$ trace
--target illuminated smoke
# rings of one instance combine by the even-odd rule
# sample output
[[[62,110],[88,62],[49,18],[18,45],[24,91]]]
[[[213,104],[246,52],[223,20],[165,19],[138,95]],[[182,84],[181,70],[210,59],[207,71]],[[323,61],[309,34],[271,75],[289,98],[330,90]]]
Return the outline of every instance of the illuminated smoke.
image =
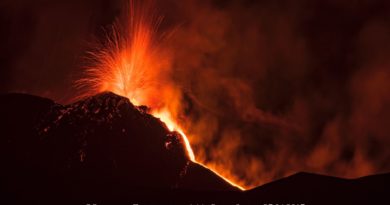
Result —
[[[160,22],[162,18],[156,15],[152,2],[147,2],[142,5],[135,4],[130,0],[130,10],[126,13],[127,15],[115,24],[107,37],[107,41],[90,53],[91,60],[95,61],[93,65],[87,68],[85,73],[86,77],[78,81],[77,84],[80,88],[85,90],[84,95],[91,95],[108,90],[123,96],[128,97],[133,104],[138,105],[147,105],[150,109],[150,113],[164,122],[171,131],[178,131],[182,136],[184,141],[188,156],[192,161],[197,162],[193,151],[186,135],[180,125],[181,94],[170,77],[171,59],[170,52],[163,46],[165,41],[167,40],[165,36],[160,36],[157,31]],[[242,189],[241,187],[230,180],[226,176],[220,175],[228,182]],[[198,161],[202,166],[202,161]]]
[[[390,170],[389,133],[390,100],[387,90],[389,86],[389,71],[388,50],[381,45],[390,45],[389,28],[379,21],[366,22],[357,32],[356,38],[333,36],[324,28],[311,24],[302,13],[315,10],[308,4],[289,1],[285,4],[251,2],[247,5],[238,1],[219,2],[184,0],[175,2],[163,1],[157,5],[165,8],[174,25],[172,29],[159,30],[158,26],[163,20],[150,3],[144,3],[140,10],[131,3],[131,9],[117,21],[107,36],[107,40],[97,46],[90,56],[93,62],[86,72],[86,78],[77,82],[87,95],[109,90],[127,97],[136,105],[146,105],[151,108],[151,113],[166,122],[169,128],[186,134],[193,150],[196,161],[214,170],[234,183],[246,188],[250,188],[299,171],[308,171],[344,177],[355,177]],[[356,45],[357,49],[349,53],[338,47],[342,44]],[[309,12],[310,18],[319,18],[320,23],[339,22],[344,19],[332,19],[325,21]],[[359,56],[359,66],[348,63],[348,57]],[[314,28],[306,33],[302,31],[305,23]],[[341,5],[343,15],[351,8],[347,5]],[[339,4],[328,3],[330,8],[339,8]],[[337,63],[328,65],[329,58]],[[337,25],[326,25],[337,30]],[[312,45],[321,44],[318,48]]]

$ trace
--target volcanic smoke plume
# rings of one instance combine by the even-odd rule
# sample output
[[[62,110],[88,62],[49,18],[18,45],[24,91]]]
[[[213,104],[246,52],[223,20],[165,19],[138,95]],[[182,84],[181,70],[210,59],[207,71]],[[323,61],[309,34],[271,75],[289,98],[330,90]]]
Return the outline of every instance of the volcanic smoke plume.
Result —
[[[194,160],[210,168],[236,184],[248,188],[300,171],[314,172],[344,177],[356,177],[390,170],[389,134],[390,108],[390,95],[388,91],[390,79],[389,63],[390,33],[389,21],[390,7],[388,1],[298,1],[288,0],[283,3],[272,1],[218,1],[172,0],[151,2],[139,1],[124,2],[120,0],[100,5],[105,8],[118,7],[117,11],[94,13],[90,10],[97,4],[85,3],[69,6],[35,6],[28,9],[10,2],[9,10],[21,12],[24,17],[0,19],[11,19],[4,37],[17,45],[5,44],[7,52],[2,56],[11,71],[2,71],[1,79],[6,86],[3,90],[23,91],[66,101],[61,97],[71,82],[63,79],[73,78],[82,94],[75,97],[95,94],[107,90],[126,97],[135,105],[145,105],[149,108],[148,112],[164,121],[170,129],[180,132],[186,141],[186,153]],[[80,44],[88,38],[87,33],[100,33],[86,28],[105,26],[104,35],[97,35],[97,41],[87,56],[86,66],[82,69],[74,65],[82,60],[71,58],[80,53]],[[49,37],[50,27],[76,32],[65,36],[60,35],[62,30],[55,30],[59,39]],[[18,31],[17,27],[22,21],[30,32]],[[30,40],[11,40],[25,34]],[[81,81],[75,74],[84,72]],[[73,16],[68,16],[69,7],[74,11]],[[94,16],[88,25],[87,15]],[[105,16],[97,23],[97,16]]]
[[[317,71],[306,71],[313,65],[307,61],[309,49],[303,39],[295,33],[297,25],[295,14],[303,8],[294,8],[286,13],[266,14],[273,11],[272,5],[262,5],[271,9],[263,11],[265,17],[271,17],[275,23],[271,24],[265,19],[249,20],[256,11],[238,4],[224,4],[217,6],[207,3],[197,3],[189,1],[176,5],[185,20],[186,24],[162,31],[157,29],[163,19],[155,13],[154,7],[151,3],[135,4],[131,0],[130,8],[115,24],[108,34],[107,40],[92,53],[92,59],[96,61],[87,71],[87,77],[79,81],[79,85],[86,87],[88,93],[109,90],[127,97],[134,103],[149,106],[154,115],[161,118],[174,130],[178,130],[187,137],[194,150],[195,159],[238,185],[249,188],[300,170],[304,170],[340,176],[353,177],[386,170],[390,154],[384,148],[389,142],[379,122],[372,124],[365,120],[384,115],[386,91],[380,92],[383,83],[387,82],[387,72],[379,68],[367,75],[357,72],[348,82],[345,89],[336,94],[326,90],[314,92],[304,87],[313,87],[318,85],[299,83],[300,79],[306,77],[315,78]],[[356,98],[351,105],[339,104],[331,100],[343,94]],[[244,44],[243,39],[249,40],[254,46]],[[278,87],[278,81],[284,81],[285,86]],[[191,154],[193,150],[188,144],[187,148]],[[377,103],[371,105],[371,101],[376,99]],[[374,96],[358,97],[365,94]],[[282,97],[277,93],[285,93]]]

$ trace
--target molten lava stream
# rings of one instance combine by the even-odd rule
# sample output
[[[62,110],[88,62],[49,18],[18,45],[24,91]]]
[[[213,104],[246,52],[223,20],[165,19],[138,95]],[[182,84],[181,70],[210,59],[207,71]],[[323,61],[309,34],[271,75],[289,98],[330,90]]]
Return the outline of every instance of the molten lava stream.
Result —
[[[180,133],[183,139],[187,153],[187,154],[192,162],[196,163],[210,170],[223,179],[230,184],[240,189],[241,190],[245,190],[243,187],[233,182],[217,172],[217,171],[210,168],[200,162],[196,161],[195,155],[192,149],[189,141],[187,136],[182,130],[171,118],[171,116],[168,111],[163,111],[165,112],[152,112],[152,115],[158,118],[160,118],[161,121],[165,123],[170,131],[176,131]]]
[[[157,31],[158,26],[161,22],[162,18],[156,14],[155,10],[151,1],[140,1],[137,5],[133,0],[129,0],[129,9],[113,26],[111,33],[107,34],[106,42],[102,43],[98,43],[96,47],[93,51],[89,52],[92,63],[85,71],[85,77],[76,82],[79,88],[84,88],[85,92],[83,96],[87,96],[106,91],[110,91],[122,96],[126,97],[135,105],[145,105],[151,109],[151,114],[165,123],[170,130],[179,132],[183,138],[186,150],[190,160],[212,171],[219,176],[232,185],[244,191],[244,188],[229,180],[227,176],[223,176],[214,169],[208,168],[206,163],[196,161],[195,156],[188,139],[186,135],[177,122],[175,113],[180,110],[181,104],[181,96],[182,92],[178,86],[172,80],[173,57],[171,52],[164,44],[164,40],[166,36],[161,36]]]
[[[167,125],[168,129],[171,131],[176,131],[181,134],[182,137],[185,144],[185,147],[188,155],[191,161],[195,162],[195,156],[190,144],[190,143],[187,137],[182,130],[178,127],[176,123],[174,123],[170,116],[169,112],[165,111],[163,112],[152,112],[152,115],[158,118]]]

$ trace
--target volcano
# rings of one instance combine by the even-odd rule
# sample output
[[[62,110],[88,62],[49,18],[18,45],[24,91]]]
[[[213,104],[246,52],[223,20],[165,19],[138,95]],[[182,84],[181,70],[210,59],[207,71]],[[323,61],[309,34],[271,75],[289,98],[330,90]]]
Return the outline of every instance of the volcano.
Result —
[[[292,204],[327,204],[331,203],[356,204],[363,204],[386,199],[390,192],[390,174],[385,174],[350,180],[306,173],[300,173],[244,192],[233,186],[210,170],[191,161],[186,151],[183,139],[179,133],[169,130],[161,120],[149,114],[146,106],[134,106],[128,99],[109,92],[104,92],[68,105],[60,105],[49,99],[25,94],[7,94],[0,96],[1,126],[1,175],[3,200],[14,204],[19,202],[83,204],[88,203],[147,203],[179,204],[220,203],[260,204],[267,203]]]

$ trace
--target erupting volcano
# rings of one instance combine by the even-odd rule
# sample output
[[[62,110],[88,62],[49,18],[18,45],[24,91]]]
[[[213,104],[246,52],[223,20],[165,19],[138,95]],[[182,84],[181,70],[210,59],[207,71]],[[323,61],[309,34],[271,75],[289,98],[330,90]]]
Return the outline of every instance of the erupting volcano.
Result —
[[[63,204],[249,204],[324,204],[360,204],[389,203],[390,179],[390,95],[388,91],[390,84],[390,5],[387,0],[369,1],[330,1],[292,0],[283,1],[191,0],[95,0],[91,1],[46,1],[42,4],[19,1],[8,1],[0,6],[0,21],[3,25],[0,74],[0,177],[3,200],[12,204]]]
[[[85,71],[86,77],[76,82],[78,86],[86,91],[82,96],[92,95],[106,91],[110,91],[119,95],[127,97],[132,103],[138,106],[143,105],[148,107],[150,114],[162,120],[171,131],[176,131],[180,133],[185,143],[187,154],[192,161],[207,167],[207,163],[202,159],[197,159],[191,147],[189,138],[182,127],[179,122],[185,120],[183,113],[181,90],[174,82],[170,75],[172,71],[171,67],[173,53],[166,48],[164,44],[169,43],[170,38],[174,32],[167,32],[162,35],[158,33],[158,29],[163,17],[158,15],[151,0],[141,4],[136,4],[131,0],[129,4],[129,9],[122,18],[118,19],[116,23],[108,33],[106,41],[99,45],[89,53],[90,60],[94,63]],[[231,179],[230,176],[218,174],[220,170],[214,170],[219,176],[223,177],[226,181],[244,191],[244,187]]]

